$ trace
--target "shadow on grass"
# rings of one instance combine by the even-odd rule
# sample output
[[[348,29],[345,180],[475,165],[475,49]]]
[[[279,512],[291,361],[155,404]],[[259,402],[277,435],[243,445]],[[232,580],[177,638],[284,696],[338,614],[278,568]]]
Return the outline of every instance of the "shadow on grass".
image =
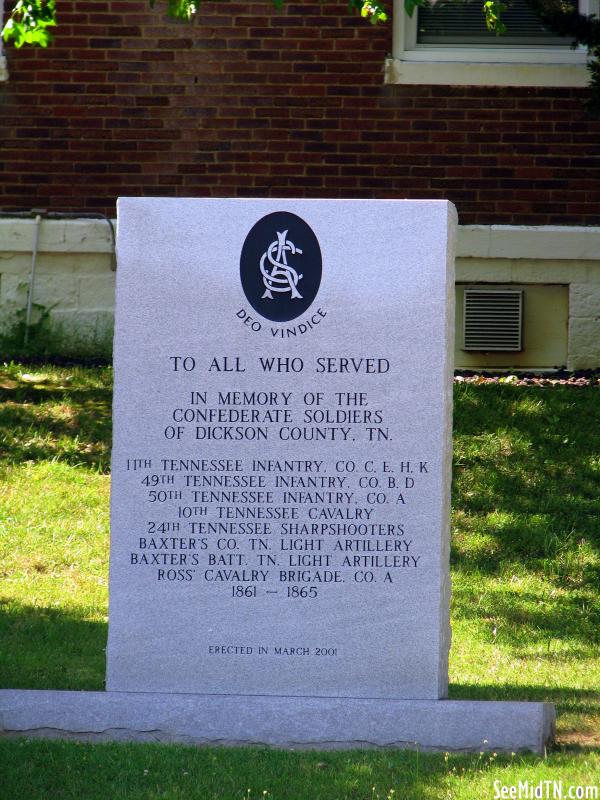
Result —
[[[600,570],[597,560],[588,558],[590,551],[600,556],[600,529],[597,523],[600,507],[600,388],[555,387],[548,389],[505,386],[457,386],[455,393],[455,418],[453,504],[455,511],[456,540],[453,555],[454,561],[488,574],[496,573],[500,554],[503,560],[527,560],[532,568],[546,570],[557,584],[586,585],[597,591]],[[473,546],[472,533],[486,540],[478,547]]]
[[[19,463],[26,460],[46,460],[53,459],[72,464],[84,464],[101,472],[108,472],[110,460],[110,444],[112,425],[111,414],[112,392],[110,386],[75,386],[46,384],[34,385],[8,379],[3,381],[0,387],[0,457],[6,463]]]
[[[589,713],[593,706],[600,714],[600,697],[598,693],[590,690],[574,689],[570,687],[549,687],[537,685],[466,683],[451,683],[449,687],[449,698],[459,700],[529,701],[555,703],[558,714],[562,711]]]
[[[454,763],[478,780],[486,768],[478,756],[452,756],[447,764],[443,754],[426,754],[408,750],[301,752],[253,747],[196,747],[168,745],[112,743],[94,744],[20,739],[0,741],[0,753],[5,763],[11,765],[5,786],[7,798],[26,797],[30,800],[45,800],[49,798],[97,800],[145,800],[159,798],[174,800],[415,800],[438,800],[456,796],[448,790],[458,782],[449,772]],[[535,769],[540,757],[526,755],[518,758],[527,768]],[[501,757],[502,762],[510,761],[510,757]]]
[[[494,779],[504,785],[528,778],[532,787],[543,779],[573,776],[572,757],[556,753],[545,759],[532,755],[504,756],[483,758],[478,755],[448,755],[396,750],[377,751],[295,752],[262,748],[228,748],[112,743],[97,745],[21,739],[0,741],[0,750],[6,763],[11,765],[6,785],[7,797],[26,797],[30,800],[43,800],[53,797],[69,800],[83,797],[87,800],[147,800],[152,797],[173,800],[358,800],[438,800],[456,798],[463,800],[483,800],[494,796]],[[581,784],[588,770],[582,764],[576,774]],[[586,751],[591,762],[596,764],[595,751]]]
[[[507,644],[517,651],[521,648],[529,651],[532,646],[543,644],[547,649],[547,653],[536,653],[536,658],[541,659],[547,658],[554,661],[562,657],[575,658],[576,652],[570,648],[565,653],[557,651],[552,643],[573,642],[581,655],[591,656],[594,647],[600,645],[600,604],[591,604],[572,592],[550,601],[546,592],[532,592],[522,591],[512,594],[508,585],[497,589],[487,587],[482,590],[486,602],[479,605],[475,600],[476,590],[456,590],[453,614],[456,618],[477,621],[492,616],[497,630],[498,644]]]
[[[62,608],[31,606],[14,601],[0,599],[0,684],[2,688],[52,689],[71,690],[100,690],[104,689],[107,624],[88,618],[98,611],[94,609],[66,610]]]

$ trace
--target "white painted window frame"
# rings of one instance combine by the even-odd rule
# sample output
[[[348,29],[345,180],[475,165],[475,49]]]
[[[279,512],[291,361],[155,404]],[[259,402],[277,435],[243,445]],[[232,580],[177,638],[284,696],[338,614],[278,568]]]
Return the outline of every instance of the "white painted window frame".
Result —
[[[386,61],[386,83],[399,83],[457,85],[574,86],[585,86],[590,81],[587,66],[587,52],[585,47],[574,48],[549,45],[533,46],[503,45],[499,36],[499,44],[482,46],[465,44],[447,45],[417,44],[417,11],[409,18],[404,9],[404,0],[394,0],[393,27],[393,48],[392,57]],[[598,13],[599,0],[579,0],[580,11],[585,14]]]
[[[8,79],[8,73],[6,65],[6,59],[3,53],[3,41],[0,35],[0,81],[4,81]],[[3,25],[4,0],[0,0],[0,30],[2,29]]]

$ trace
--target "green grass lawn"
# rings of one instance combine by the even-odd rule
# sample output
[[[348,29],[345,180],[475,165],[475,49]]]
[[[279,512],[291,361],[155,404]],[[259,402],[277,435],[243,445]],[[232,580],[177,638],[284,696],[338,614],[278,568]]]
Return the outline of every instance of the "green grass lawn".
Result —
[[[192,748],[150,745],[84,744],[50,741],[0,740],[0,798],[220,798],[224,800],[448,798],[456,800],[494,797],[494,780],[510,787],[521,781],[559,780],[567,784],[600,784],[600,387],[543,387],[459,384],[455,388],[455,448],[453,501],[451,698],[545,700],[556,703],[558,714],[558,745],[546,759],[529,756],[450,756],[401,752],[299,753],[251,749]],[[112,370],[104,369],[9,366],[0,369],[0,687],[8,688],[103,689],[107,617],[108,501]]]

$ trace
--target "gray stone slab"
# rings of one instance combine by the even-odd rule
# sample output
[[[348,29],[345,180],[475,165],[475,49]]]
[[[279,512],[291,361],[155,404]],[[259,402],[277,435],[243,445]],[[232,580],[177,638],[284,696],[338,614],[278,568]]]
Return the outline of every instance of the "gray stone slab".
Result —
[[[107,678],[108,690],[251,695],[436,699],[446,695],[449,640],[449,501],[451,438],[454,207],[444,201],[181,200],[126,198],[119,201],[109,628]],[[241,411],[257,415],[258,421],[236,420]],[[251,488],[240,481],[252,478],[259,482]],[[213,480],[231,480],[224,489]],[[265,420],[266,411],[282,416]],[[314,276],[322,264],[320,285]]]
[[[541,754],[554,733],[554,707],[550,704],[530,702],[377,700],[369,699],[311,698],[179,695],[144,693],[0,690],[0,735],[19,735],[90,740],[155,741],[196,744],[263,745],[293,748],[332,749],[370,747],[417,748],[421,750],[459,751],[510,751],[530,750]]]

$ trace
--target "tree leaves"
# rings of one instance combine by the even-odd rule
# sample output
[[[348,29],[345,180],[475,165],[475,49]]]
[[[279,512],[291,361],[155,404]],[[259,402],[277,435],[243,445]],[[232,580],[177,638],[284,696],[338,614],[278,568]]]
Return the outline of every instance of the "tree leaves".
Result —
[[[35,45],[46,47],[53,38],[48,28],[56,25],[56,0],[17,0],[7,22],[2,31],[2,37],[4,41],[13,43],[15,47],[19,48],[24,45]]]
[[[507,5],[499,0],[485,0],[483,7],[487,30],[493,31],[498,35],[502,34],[506,32],[506,27],[501,18],[502,13],[507,9]]]

